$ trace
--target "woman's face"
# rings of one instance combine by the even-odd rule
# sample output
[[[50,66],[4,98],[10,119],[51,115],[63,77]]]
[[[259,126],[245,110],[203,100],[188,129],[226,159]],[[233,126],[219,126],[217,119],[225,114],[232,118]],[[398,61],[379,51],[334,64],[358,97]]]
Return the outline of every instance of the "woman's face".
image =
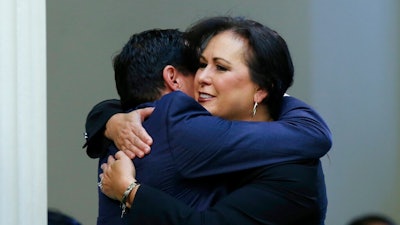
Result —
[[[244,53],[248,48],[245,40],[235,35],[229,31],[225,31],[215,36],[211,39],[201,55],[200,60],[200,66],[195,77],[195,99],[212,114],[230,120],[251,120],[253,107],[256,96],[256,92],[260,87],[251,81],[250,76],[249,69],[245,62]]]

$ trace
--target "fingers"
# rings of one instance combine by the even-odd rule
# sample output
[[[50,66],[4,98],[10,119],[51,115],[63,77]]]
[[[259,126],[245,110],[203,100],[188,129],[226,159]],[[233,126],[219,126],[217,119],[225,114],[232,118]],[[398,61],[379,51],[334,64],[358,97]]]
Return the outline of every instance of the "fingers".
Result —
[[[124,152],[130,159],[134,159],[136,156],[137,155],[128,150],[125,149],[120,151]],[[139,158],[142,158],[140,155]]]
[[[134,145],[135,141],[136,135],[132,130],[130,126],[125,126],[127,127],[121,128],[118,132],[118,134],[114,140],[114,142],[118,149],[123,150],[128,149],[128,150],[132,148],[131,146]]]
[[[107,164],[109,165],[113,163],[115,160],[113,156],[111,155],[110,155],[107,160]]]
[[[102,168],[103,172],[101,175],[102,175],[107,167],[107,165],[108,164],[104,163],[101,165],[101,170]],[[100,175],[99,174],[99,176],[100,176]]]
[[[150,146],[153,142],[152,138],[151,137],[147,132],[142,125],[143,120],[151,114],[154,110],[154,108],[143,108],[145,109],[140,109],[133,112],[136,113],[132,115],[131,130],[132,136],[131,134],[129,139],[131,146],[127,149],[139,155],[146,154],[150,153]],[[134,152],[137,151],[139,152]]]
[[[132,132],[135,132],[136,136],[133,138],[134,144],[135,146],[143,151],[147,154],[150,150],[150,146],[153,142],[152,138],[150,136],[145,129],[141,126]]]
[[[107,177],[108,167],[106,163],[105,163],[101,165],[101,166],[104,172],[99,175],[100,181],[98,182],[98,186],[103,194],[104,194],[113,199],[118,199],[113,192],[111,185],[110,187],[111,181],[108,175]]]
[[[154,109],[154,107],[147,107],[145,108],[144,108],[137,110],[141,117],[141,121],[143,121],[153,113]]]
[[[151,145],[153,142],[152,138],[150,136],[142,126],[140,126],[137,131],[137,135],[141,141],[148,145]],[[151,115],[154,110],[154,107],[149,107],[145,108],[137,110],[137,111],[140,116],[140,122],[143,122],[144,120],[145,119]]]
[[[122,145],[122,147],[120,147],[116,146],[122,151],[131,159],[132,159],[137,156],[137,157],[141,158],[145,156],[144,155],[149,153],[150,151],[150,146],[147,145],[142,142],[137,138],[133,138],[136,140],[134,144],[129,143],[129,144]]]
[[[120,160],[124,159],[128,159],[128,156],[122,151],[118,151],[115,155],[115,159]]]
[[[147,132],[142,126],[140,123],[140,126],[134,128],[133,133],[136,135],[134,136],[132,145],[133,144],[140,148],[140,149],[147,150],[145,149],[150,149],[150,145],[152,145],[153,141],[151,137]]]
[[[125,150],[130,152],[140,158],[142,158],[144,155],[149,153],[151,149],[151,147],[140,139],[140,137],[133,136],[132,138],[133,142],[129,144]]]
[[[99,179],[98,186],[101,190],[103,187],[103,178],[104,176],[102,172],[100,175],[99,173]]]
[[[128,157],[132,159],[137,156],[137,157],[141,158],[150,152],[151,148],[150,145],[154,142],[150,136],[142,126],[142,122],[154,111],[154,107],[149,107],[147,108],[139,109],[126,114],[117,114],[110,118],[106,125],[106,136],[111,138],[114,142],[118,149],[124,152]]]

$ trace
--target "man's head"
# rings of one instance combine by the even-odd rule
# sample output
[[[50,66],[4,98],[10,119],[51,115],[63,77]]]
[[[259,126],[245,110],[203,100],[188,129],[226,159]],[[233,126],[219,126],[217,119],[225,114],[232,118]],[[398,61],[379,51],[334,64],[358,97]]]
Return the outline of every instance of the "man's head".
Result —
[[[132,35],[119,54],[114,57],[113,62],[115,75],[116,87],[121,100],[122,109],[126,110],[132,108],[142,103],[156,100],[168,92],[179,89],[193,96],[193,79],[196,68],[193,67],[194,56],[185,45],[185,43],[182,32],[174,29],[154,29]]]

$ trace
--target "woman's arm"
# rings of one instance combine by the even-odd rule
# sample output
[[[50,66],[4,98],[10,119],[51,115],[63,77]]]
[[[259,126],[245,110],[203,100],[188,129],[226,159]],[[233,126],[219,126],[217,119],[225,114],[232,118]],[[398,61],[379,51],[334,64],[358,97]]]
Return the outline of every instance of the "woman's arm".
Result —
[[[127,215],[129,224],[155,225],[164,224],[173,225],[177,224],[194,225],[202,224],[206,225],[221,224],[239,225],[248,224],[319,224],[323,221],[326,210],[325,188],[321,166],[318,160],[276,165],[272,167],[264,167],[238,174],[236,181],[240,182],[244,177],[247,183],[219,201],[212,207],[204,211],[198,211],[192,208],[163,192],[146,185],[141,185],[134,189],[129,196],[128,205],[130,209]],[[134,166],[127,156],[120,152],[116,156],[117,160],[110,158],[107,164],[101,165],[105,172],[101,175],[103,182],[103,192],[111,198],[121,200],[123,193],[128,185],[134,181]]]
[[[162,117],[166,110],[169,114],[164,124],[170,125],[167,140],[180,175],[186,178],[198,178],[235,172],[284,162],[308,159],[318,159],[327,153],[331,147],[331,133],[322,118],[310,107],[300,100],[290,97],[284,97],[282,113],[278,121],[268,122],[256,122],[228,121],[212,116],[192,99],[180,93],[165,96],[159,102],[168,102],[160,107],[165,111],[157,110],[153,113],[156,118]]]
[[[171,125],[168,138],[176,164],[183,177],[192,178],[228,173],[282,162],[313,158],[320,158],[328,152],[332,144],[330,131],[320,116],[308,105],[292,97],[284,97],[282,112],[278,121],[270,122],[250,122],[228,121],[212,116],[191,98],[179,92],[174,92],[163,97],[158,103],[166,103],[157,107],[154,118],[167,118],[167,121],[153,120],[157,124],[167,124]]]

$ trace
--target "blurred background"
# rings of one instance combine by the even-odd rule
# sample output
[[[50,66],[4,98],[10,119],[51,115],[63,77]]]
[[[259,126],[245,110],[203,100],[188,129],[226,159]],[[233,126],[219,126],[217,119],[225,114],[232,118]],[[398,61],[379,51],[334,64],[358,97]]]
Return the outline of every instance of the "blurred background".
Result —
[[[118,97],[115,89],[111,59],[127,41],[131,34],[152,28],[179,28],[183,30],[197,20],[206,16],[226,15],[245,16],[258,21],[278,31],[288,43],[295,66],[295,83],[288,93],[310,103],[326,120],[332,130],[334,145],[328,156],[323,158],[329,202],[326,225],[345,224],[353,218],[371,212],[385,214],[400,222],[400,110],[400,2],[396,0],[335,0],[304,0],[300,1],[286,0],[199,0],[120,0],[116,1],[102,0],[53,0],[47,2],[47,33],[48,183],[48,206],[62,211],[74,217],[84,225],[95,224],[97,213],[97,160],[88,158],[82,146],[84,142],[84,124],[88,111],[100,100]]]

